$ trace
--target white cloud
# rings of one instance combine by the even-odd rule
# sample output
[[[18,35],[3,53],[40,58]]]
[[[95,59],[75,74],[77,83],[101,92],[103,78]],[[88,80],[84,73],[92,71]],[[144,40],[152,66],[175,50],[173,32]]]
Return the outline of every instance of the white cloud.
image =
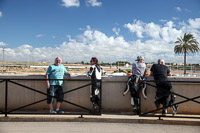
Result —
[[[178,20],[180,18],[175,17],[172,17],[173,20]]]
[[[62,0],[63,2],[63,4],[62,5],[66,7],[74,7],[72,6],[79,7],[80,5],[80,4],[79,0]]]
[[[186,24],[186,22],[182,22],[180,23],[181,27],[181,30],[187,32],[185,33],[190,33],[194,35],[195,38],[197,38],[197,40],[200,44],[200,33],[199,35],[200,29],[200,23],[199,25],[200,21],[200,18],[197,18],[193,19],[189,19]]]
[[[181,32],[172,27],[174,27],[174,23],[171,21],[166,21],[166,24],[165,22],[164,26],[156,24],[152,22],[148,23],[145,23],[139,20],[134,20],[133,23],[129,23],[124,25],[124,27],[128,29],[131,32],[136,33],[137,37],[140,38],[149,37],[155,40],[160,40],[162,39],[168,42],[172,41],[176,38],[173,38],[178,36]]]
[[[85,0],[87,6],[93,6],[91,7],[97,6],[101,6],[102,4],[102,2],[98,2],[97,0]]]
[[[167,22],[169,20],[161,19],[160,22]]]
[[[115,27],[111,29],[113,30],[112,31],[118,36],[119,36],[120,29]]]
[[[0,17],[4,16],[3,15],[1,10],[0,13]]]
[[[9,44],[3,43],[5,42],[0,42],[0,46],[5,46]]]
[[[40,34],[36,35],[36,38],[40,38],[45,36],[45,34]]]
[[[200,29],[200,18],[195,18],[197,19],[189,19],[188,21],[191,27],[196,29]]]
[[[152,22],[147,24],[146,23],[145,29],[146,30],[144,30],[147,35],[155,39],[160,39],[160,33],[161,29],[159,25],[157,25]]]
[[[55,57],[60,56],[64,62],[89,61],[92,56],[96,56],[100,61],[107,62],[113,62],[121,60],[126,61],[134,62],[135,58],[139,55],[143,55],[145,58],[145,62],[156,62],[158,58],[162,58],[166,60],[166,62],[183,62],[183,55],[175,55],[173,50],[175,45],[174,42],[176,41],[177,37],[182,36],[186,33],[191,33],[194,35],[198,42],[200,42],[200,17],[195,19],[189,19],[186,23],[176,24],[172,21],[168,21],[161,25],[154,22],[146,23],[139,20],[135,20],[131,23],[125,24],[124,27],[128,29],[132,33],[136,33],[138,37],[131,41],[127,41],[122,35],[116,37],[114,36],[109,36],[102,32],[98,30],[92,29],[89,25],[85,28],[82,29],[83,33],[79,35],[78,34],[76,38],[72,38],[71,35],[68,35],[68,40],[60,44],[55,47],[33,47],[29,45],[23,45],[16,48],[6,48],[5,57],[6,61],[39,61],[44,60],[53,62]],[[192,54],[187,56],[188,63],[195,63],[199,62],[200,55],[196,53],[194,57]],[[120,29],[114,28],[111,30],[118,32]],[[0,52],[0,56],[2,56],[2,52]],[[4,44],[2,41],[0,44]]]
[[[144,28],[144,23],[143,22],[138,20],[134,20],[133,23],[134,24],[129,23],[124,25],[124,27],[129,29],[131,33],[132,32],[136,32],[137,36],[137,37],[142,38],[143,38],[143,35],[142,34],[144,29],[143,26]]]
[[[175,7],[176,10],[180,12],[183,10],[179,7]]]
[[[199,43],[200,41],[200,18],[196,18],[194,19],[189,19],[187,23],[182,23],[179,25],[175,25],[173,21],[168,21],[163,25],[159,25],[152,22],[150,23],[145,23],[139,20],[134,20],[134,22],[133,23],[129,23],[124,25],[130,32],[136,33],[136,34],[140,39],[142,37],[138,36],[138,32],[142,35],[146,41],[143,41],[143,42],[145,46],[140,50],[144,51],[144,49],[149,49],[148,53],[152,56],[148,56],[149,60],[153,59],[154,58],[159,58],[154,55],[158,55],[162,57],[162,58],[166,58],[168,61],[173,60],[171,61],[176,61],[183,62],[182,56],[178,56],[174,54],[173,49],[175,45],[174,42],[176,41],[177,37],[183,36],[184,33],[192,33]],[[199,57],[198,53],[196,57],[195,55],[195,59],[189,60],[189,59],[193,57],[192,55],[188,55],[188,63],[189,62],[193,61],[195,64],[198,60],[198,55]],[[145,39],[145,38],[150,38],[149,40]],[[141,28],[136,28],[139,27]],[[135,43],[138,41],[134,42]]]

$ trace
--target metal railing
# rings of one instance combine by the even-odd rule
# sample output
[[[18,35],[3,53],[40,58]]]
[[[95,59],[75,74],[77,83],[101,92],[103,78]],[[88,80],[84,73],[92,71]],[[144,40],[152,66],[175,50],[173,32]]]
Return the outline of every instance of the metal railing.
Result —
[[[200,95],[195,97],[190,98],[169,90],[164,89],[151,84],[149,83],[153,83],[156,81],[152,80],[148,80],[150,81],[145,81],[148,87],[149,86],[150,86],[154,88],[170,94],[170,95],[172,94],[182,98],[186,100],[183,100],[179,102],[173,103],[172,105],[168,105],[167,108],[172,106],[174,105],[178,105],[183,104],[190,101],[194,102],[200,105],[200,101],[195,100],[200,98]],[[170,116],[170,115],[155,114],[156,112],[163,109],[165,107],[160,107],[162,108],[158,108],[147,112],[140,112],[140,117],[158,117],[160,121],[161,117],[179,118],[183,118],[194,119],[200,119],[200,117],[196,116],[192,117],[193,116],[189,116],[183,115],[185,116],[177,115],[178,114],[174,115]],[[166,81],[164,82],[169,82],[184,83],[193,83],[200,84],[200,82],[198,81]]]
[[[8,87],[8,83],[14,84],[18,86],[22,87],[42,95],[47,96],[48,94],[39,90],[35,89],[30,87],[16,82],[17,81],[46,81],[46,79],[0,79],[0,84],[5,83],[4,88],[0,88],[0,91],[1,93],[1,89],[5,89],[5,106],[3,111],[0,107],[0,114],[4,114],[5,116],[6,117],[11,114],[33,114],[35,115],[46,114],[50,115],[49,114],[47,111],[46,113],[40,112],[23,112],[25,111],[19,112],[15,112],[25,108],[42,102],[47,100],[47,98],[41,99],[23,106],[21,106],[11,110],[8,110],[9,105],[8,102],[8,95],[10,92],[8,91],[9,85]],[[84,115],[101,115],[102,113],[102,82],[126,82],[124,81],[101,81],[100,94],[100,108],[98,112],[94,112],[96,111],[93,109],[82,106],[67,100],[63,100],[63,102],[67,103],[82,109],[86,111],[87,112],[70,112],[62,114],[64,115],[81,115],[81,117]],[[140,109],[139,116],[142,117],[157,117],[160,119],[163,117],[177,118],[200,119],[200,117],[196,116],[197,117],[185,116],[178,115],[173,116],[167,115],[166,116],[159,114],[157,114],[157,111],[161,110],[164,108],[159,108],[146,112],[142,112]],[[175,103],[172,105],[176,104],[178,105],[183,104],[190,101],[194,102],[200,105],[200,102],[196,100],[200,98],[200,96],[196,96],[191,98],[184,96],[175,92],[170,92],[170,93],[182,98],[186,99],[176,103]],[[90,83],[83,85],[73,89],[63,92],[64,95],[67,94],[74,92],[89,86],[92,84]],[[154,85],[152,83],[156,82],[152,80],[148,80],[146,81],[145,81],[147,85],[156,89],[160,89],[164,91],[168,92],[170,91],[164,90],[162,88],[158,88]],[[68,81],[91,82],[91,80],[89,79],[63,79],[63,81]],[[198,81],[171,81],[169,82],[186,83],[191,83],[200,84],[200,82]],[[51,96],[54,97],[55,99],[55,96]]]
[[[8,114],[32,114],[36,115],[43,114],[48,114],[49,116],[49,113],[38,112],[40,113],[35,112],[31,113],[32,112],[23,112],[25,111],[19,112],[15,112],[25,108],[42,102],[47,100],[47,98],[41,99],[26,105],[19,107],[16,108],[11,110],[8,110],[9,105],[8,102],[8,93],[9,95],[8,87],[9,89],[8,83],[11,83],[24,88],[32,91],[43,95],[47,97],[48,96],[53,97],[51,98],[56,98],[56,96],[51,96],[48,94],[41,91],[27,86],[16,82],[17,81],[46,81],[46,79],[2,79],[1,81],[0,79],[0,83],[5,83],[5,105],[4,110],[1,110],[0,108],[0,114],[5,114],[5,118],[6,116],[7,118]],[[72,115],[81,115],[81,117],[84,115],[101,115],[102,91],[102,83],[100,80],[100,106],[98,111],[76,104],[70,101],[66,100],[63,99],[63,102],[67,103],[82,109],[86,111],[87,112],[71,112],[65,113],[63,114]],[[91,85],[91,83],[89,83],[73,89],[69,90],[65,92],[63,92],[64,95],[72,92],[77,91]],[[76,81],[83,82],[87,81],[91,82],[91,80],[87,79],[52,79],[50,80],[55,80],[72,81]]]

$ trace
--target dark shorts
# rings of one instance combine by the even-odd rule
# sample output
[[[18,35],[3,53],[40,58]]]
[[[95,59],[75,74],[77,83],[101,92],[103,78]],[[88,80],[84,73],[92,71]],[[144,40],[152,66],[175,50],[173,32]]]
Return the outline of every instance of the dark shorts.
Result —
[[[156,85],[157,89],[156,94],[158,98],[164,97],[168,97],[171,93],[169,92],[173,91],[172,88],[172,86],[170,82],[157,82]]]
[[[156,93],[156,97],[155,98],[157,102],[163,104],[164,107],[167,107],[169,102],[169,94],[170,96],[172,91],[173,92],[172,86],[171,83],[166,81],[167,82],[162,81],[164,82],[157,82],[156,85],[157,89]]]
[[[62,102],[64,97],[62,86],[56,85],[51,85],[50,88],[47,89],[47,95],[48,93],[47,98],[47,104],[53,104],[54,102],[54,100],[56,98],[57,102]],[[54,99],[54,97],[51,96],[55,96],[55,97]]]

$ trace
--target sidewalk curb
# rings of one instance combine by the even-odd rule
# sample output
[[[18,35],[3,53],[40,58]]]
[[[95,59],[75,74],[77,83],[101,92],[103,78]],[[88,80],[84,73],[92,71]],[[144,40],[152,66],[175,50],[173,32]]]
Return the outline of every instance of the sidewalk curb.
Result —
[[[0,122],[91,122],[108,123],[127,123],[144,124],[158,124],[175,125],[185,125],[200,126],[200,121],[194,121],[176,120],[165,120],[147,119],[133,119],[115,118],[89,118],[83,117],[85,118],[71,117],[64,117],[66,118],[58,117],[24,117],[26,118],[20,117],[14,117],[10,116],[8,117],[0,117]]]

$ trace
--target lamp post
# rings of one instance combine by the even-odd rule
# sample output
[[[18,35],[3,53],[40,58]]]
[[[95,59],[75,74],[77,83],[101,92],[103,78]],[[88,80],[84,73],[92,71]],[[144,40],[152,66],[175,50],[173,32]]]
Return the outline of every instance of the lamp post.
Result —
[[[5,46],[2,46],[3,56],[3,72],[5,69],[4,61],[5,57]]]

